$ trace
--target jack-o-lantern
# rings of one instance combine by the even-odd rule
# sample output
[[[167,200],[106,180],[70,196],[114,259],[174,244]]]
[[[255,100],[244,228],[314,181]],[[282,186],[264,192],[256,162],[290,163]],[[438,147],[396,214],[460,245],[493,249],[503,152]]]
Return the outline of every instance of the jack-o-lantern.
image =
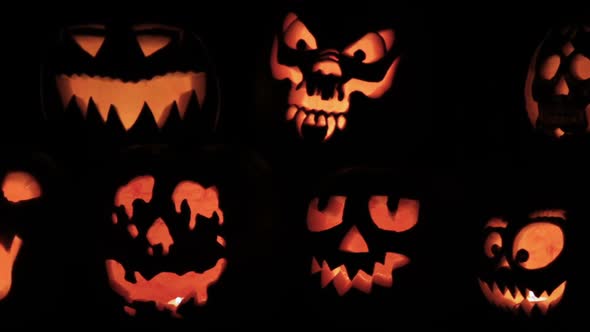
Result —
[[[418,182],[409,185],[391,171],[379,169],[352,168],[340,171],[320,181],[319,186],[307,194],[305,220],[306,238],[306,272],[305,293],[313,310],[322,315],[321,320],[337,324],[344,323],[339,313],[358,315],[354,322],[367,326],[375,322],[373,318],[380,314],[380,307],[386,307],[406,315],[411,314],[414,307],[407,302],[410,296],[415,296],[423,290],[413,289],[411,279],[418,269],[411,266],[420,266],[420,254],[416,244],[421,241],[416,237],[421,231],[420,198]],[[353,323],[352,318],[344,324]]]
[[[540,210],[532,212],[521,221],[500,217],[493,217],[485,225],[485,239],[483,243],[483,252],[489,261],[489,268],[479,277],[479,284],[485,298],[494,306],[515,313],[523,312],[530,316],[535,312],[545,315],[559,304],[567,290],[568,276],[563,273],[562,264],[568,242],[564,230],[569,227],[565,224],[569,222],[566,211],[562,210]]]
[[[353,120],[354,112],[364,112],[363,117],[372,118],[376,114],[370,114],[378,104],[370,104],[378,101],[392,88],[401,58],[404,37],[399,34],[397,19],[390,16],[383,20],[382,13],[359,13],[355,7],[345,8],[336,4],[321,6],[311,1],[306,5],[302,2],[285,13],[277,29],[272,45],[270,60],[271,73],[274,79],[289,82],[289,88],[283,104],[285,108],[274,110],[281,113],[281,117],[288,122],[293,134],[310,141],[326,142],[333,139],[334,135],[347,131]],[[356,98],[364,98],[368,103],[365,108],[354,110],[356,104],[361,104]],[[348,9],[352,9],[354,15],[349,15]]]
[[[59,179],[57,165],[47,155],[25,149],[21,151],[3,150],[3,157],[0,166],[0,312],[3,322],[15,322],[25,315],[32,315],[44,321],[59,319],[58,311],[68,297],[69,291],[65,286],[75,273],[67,268],[73,265],[66,248],[72,248],[75,241],[70,240],[65,228],[68,222],[67,215],[59,213],[59,204],[56,185]],[[51,299],[53,305],[49,308],[39,303]]]
[[[167,142],[181,138],[206,137],[215,131],[218,119],[218,83],[204,43],[191,29],[181,24],[144,20],[131,16],[91,20],[82,23],[69,21],[59,29],[57,39],[49,48],[44,66],[44,104],[46,116],[54,121],[57,128],[85,136],[98,145],[106,145],[108,139],[117,144]]]
[[[27,172],[19,171],[11,171],[4,175],[2,182],[2,189],[4,204],[17,204],[35,199],[41,197],[42,191],[39,183],[32,175]],[[9,233],[2,232],[2,242],[0,245],[0,300],[4,299],[9,293],[12,285],[12,271],[23,241],[19,232]],[[19,223],[19,220],[4,220],[4,223],[10,222]]]
[[[526,108],[530,122],[538,131],[560,138],[565,135],[578,135],[590,132],[590,24],[581,24],[560,26],[549,31],[534,53],[529,68],[525,86],[525,94]]]
[[[558,327],[563,328],[577,321],[576,307],[585,296],[583,276],[579,276],[577,262],[582,244],[579,234],[585,234],[586,226],[582,223],[584,206],[582,196],[572,188],[583,183],[572,179],[578,177],[571,166],[566,169],[551,165],[550,169],[540,165],[536,170],[526,167],[487,173],[489,178],[472,181],[474,185],[481,186],[479,194],[473,194],[474,201],[468,202],[474,208],[479,222],[472,224],[473,235],[468,239],[473,269],[469,274],[472,281],[463,283],[471,285],[474,302],[464,301],[473,304],[469,309],[470,314],[479,315],[491,324],[496,323],[516,324],[532,328]],[[551,174],[556,174],[555,178],[550,178]]]
[[[127,148],[115,160],[105,160],[107,177],[98,179],[97,186],[103,188],[101,201],[103,213],[98,221],[101,236],[97,236],[99,253],[96,263],[105,279],[103,286],[107,294],[99,294],[105,302],[108,314],[133,322],[183,322],[194,318],[216,320],[223,314],[229,315],[230,308],[241,301],[227,298],[229,292],[239,298],[250,291],[244,288],[238,291],[234,288],[232,278],[254,287],[257,282],[248,282],[250,277],[254,278],[252,271],[240,270],[239,266],[247,266],[246,261],[235,257],[249,253],[243,244],[248,242],[235,238],[241,235],[253,240],[257,229],[245,204],[241,190],[253,192],[246,182],[240,182],[240,167],[253,161],[236,161],[225,149],[209,148],[190,150],[178,149],[168,146],[147,145]],[[233,268],[235,273],[227,273]],[[250,202],[252,208],[257,205]]]

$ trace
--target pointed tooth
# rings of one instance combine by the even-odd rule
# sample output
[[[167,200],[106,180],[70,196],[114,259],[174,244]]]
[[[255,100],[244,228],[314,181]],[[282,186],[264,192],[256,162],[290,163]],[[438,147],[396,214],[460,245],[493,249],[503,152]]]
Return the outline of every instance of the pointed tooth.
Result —
[[[181,119],[184,119],[188,106],[192,97],[195,93],[192,89],[191,91],[181,94],[175,101],[177,105],[178,111]]]
[[[345,115],[341,114],[343,115],[338,116],[337,122],[337,126],[339,130],[343,130],[344,129],[346,125],[346,120],[347,122]]]
[[[359,270],[359,271],[353,279],[352,282],[352,286],[357,289],[367,294],[371,293],[372,286],[373,280],[372,276],[362,270]]]
[[[316,258],[314,257],[312,258],[311,269],[311,274],[314,274],[321,271],[322,269],[319,264]]]
[[[304,124],[305,123],[306,125],[315,126],[316,122],[315,118],[315,114],[311,113],[306,117]]]
[[[336,120],[335,120],[333,115],[330,115],[327,119],[327,130],[326,134],[324,138],[324,141],[327,141],[333,134],[335,130],[336,126]]]
[[[146,282],[146,279],[142,276],[140,272],[136,271],[134,273],[135,278],[137,282],[137,283],[141,283]]]
[[[319,127],[325,127],[327,123],[326,120],[326,116],[324,114],[320,114],[317,119],[316,125]]]
[[[502,297],[503,295],[503,294],[500,289],[496,282],[494,282],[492,288],[492,292],[494,295],[495,296]]]
[[[514,296],[514,302],[519,304],[523,302],[525,298],[524,297],[518,288],[516,288]]]
[[[294,119],[298,109],[297,108],[296,106],[292,105],[290,105],[286,113],[286,120],[289,121]]]
[[[337,267],[333,272],[330,268],[327,262],[324,260],[322,264],[321,284],[322,288],[324,288],[333,280],[335,276],[339,271]]]
[[[339,273],[334,277],[333,284],[336,289],[337,293],[341,296],[342,296],[348,292],[352,287],[352,282],[349,277],[345,266],[341,265],[339,268]]]
[[[546,314],[549,308],[550,303],[547,301],[543,301],[541,302],[537,302],[536,305],[537,307],[542,313],[544,315]]]
[[[296,127],[299,135],[301,137],[303,137],[302,132],[302,127],[303,123],[307,116],[303,110],[299,110],[296,115],[295,119],[296,123]]]
[[[545,299],[549,298],[548,292],[547,291],[543,291],[540,297],[541,298],[547,298]]]
[[[154,107],[153,109],[150,105],[150,109],[154,110],[155,109],[159,111],[153,111],[153,115],[157,125],[160,130],[164,125],[169,116],[174,105],[178,106],[176,101],[173,101],[172,103],[167,106],[163,107],[162,109]]]
[[[520,306],[524,312],[525,312],[527,316],[530,316],[533,308],[535,305],[535,303],[532,303],[528,301],[523,301]]]

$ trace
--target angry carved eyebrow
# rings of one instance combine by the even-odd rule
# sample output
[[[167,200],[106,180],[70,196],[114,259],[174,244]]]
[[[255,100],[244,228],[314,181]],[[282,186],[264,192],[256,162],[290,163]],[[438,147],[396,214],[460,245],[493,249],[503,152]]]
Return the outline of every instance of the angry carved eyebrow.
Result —
[[[546,210],[540,210],[532,212],[529,216],[530,219],[549,218],[557,218],[565,220],[566,218],[566,211],[561,209],[548,209]]]
[[[485,228],[506,228],[508,224],[509,223],[505,221],[500,218],[496,217],[494,217],[489,220],[484,227]]]

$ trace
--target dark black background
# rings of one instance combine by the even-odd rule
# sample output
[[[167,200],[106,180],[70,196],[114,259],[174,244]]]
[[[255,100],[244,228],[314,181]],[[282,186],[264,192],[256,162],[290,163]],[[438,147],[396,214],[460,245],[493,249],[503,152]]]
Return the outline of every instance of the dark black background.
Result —
[[[533,135],[524,108],[524,83],[530,59],[546,30],[554,24],[585,15],[587,8],[560,1],[547,6],[536,4],[515,8],[511,5],[415,5],[412,12],[417,15],[414,54],[413,67],[417,74],[409,80],[407,93],[423,108],[425,114],[411,128],[422,133],[406,143],[411,147],[408,159],[398,160],[393,153],[388,162],[416,177],[428,190],[431,207],[433,242],[416,244],[431,251],[437,263],[432,269],[441,274],[425,276],[424,283],[435,284],[449,299],[427,300],[424,311],[416,315],[428,323],[430,316],[441,327],[468,326],[469,316],[481,314],[470,297],[480,295],[471,293],[472,254],[481,247],[472,245],[481,224],[474,209],[483,199],[492,199],[517,189],[522,174],[527,175],[540,188],[557,188],[580,203],[589,198],[586,159],[588,145],[583,142],[564,147],[550,144]],[[257,129],[258,105],[268,64],[265,56],[281,4],[234,3],[230,1],[216,1],[208,5],[168,2],[149,8],[139,5],[123,10],[116,6],[48,5],[51,14],[32,19],[28,13],[20,24],[10,24],[5,29],[3,105],[0,132],[3,150],[43,150],[48,135],[41,110],[41,95],[39,91],[39,62],[43,59],[48,36],[61,24],[76,16],[114,14],[153,17],[167,16],[189,22],[209,47],[221,84],[221,123],[216,141],[256,151],[260,133]],[[261,305],[256,322],[273,322],[273,317],[284,317],[273,310],[290,310],[298,301],[280,276],[275,276],[272,288],[277,298],[253,300],[252,305]],[[282,250],[297,250],[297,243],[282,226],[282,216],[291,214],[280,209],[284,203],[268,207],[276,216],[277,231],[267,234],[280,244],[264,273],[273,274],[273,263],[280,263]],[[270,164],[276,193],[289,193],[275,199],[296,199],[297,190],[287,187],[297,180],[285,177],[286,172]],[[372,148],[385,151],[401,142],[379,141]],[[395,319],[389,314],[383,316],[385,326],[395,328]],[[342,4],[332,6],[362,6],[364,2]],[[583,234],[587,226],[580,225],[576,234]],[[387,2],[383,2],[378,10],[387,10]],[[461,290],[452,298],[453,289]],[[90,308],[93,300],[86,299]],[[500,320],[501,324],[513,322]]]

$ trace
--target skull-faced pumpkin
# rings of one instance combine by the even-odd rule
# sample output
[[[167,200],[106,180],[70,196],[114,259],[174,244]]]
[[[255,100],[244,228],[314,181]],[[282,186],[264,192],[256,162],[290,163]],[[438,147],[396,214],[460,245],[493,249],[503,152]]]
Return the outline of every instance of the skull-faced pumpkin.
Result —
[[[180,135],[193,135],[210,134],[216,127],[218,114],[217,81],[205,46],[198,36],[189,29],[178,24],[165,24],[120,17],[108,20],[94,20],[78,24],[68,23],[59,29],[57,41],[51,46],[45,66],[46,76],[46,112],[59,128],[85,130],[99,143],[105,144],[104,139],[118,139],[129,140],[134,143],[151,143],[155,141],[168,141]]]
[[[530,65],[525,86],[525,94],[526,108],[530,122],[537,130],[559,138],[565,135],[577,135],[590,132],[590,26],[580,24],[561,26],[549,31],[534,53]]]
[[[284,109],[278,110],[284,114],[284,119],[292,123],[300,137],[326,141],[332,138],[335,133],[345,131],[349,125],[351,112],[354,107],[353,95],[363,96],[369,100],[377,101],[392,87],[399,62],[401,51],[398,33],[394,20],[379,20],[375,14],[371,16],[375,19],[367,21],[362,15],[350,16],[340,12],[331,7],[328,11],[314,3],[310,3],[305,9],[288,12],[279,26],[272,45],[270,65],[274,79],[289,81],[290,85]],[[354,112],[371,112],[371,103],[366,108]]]

